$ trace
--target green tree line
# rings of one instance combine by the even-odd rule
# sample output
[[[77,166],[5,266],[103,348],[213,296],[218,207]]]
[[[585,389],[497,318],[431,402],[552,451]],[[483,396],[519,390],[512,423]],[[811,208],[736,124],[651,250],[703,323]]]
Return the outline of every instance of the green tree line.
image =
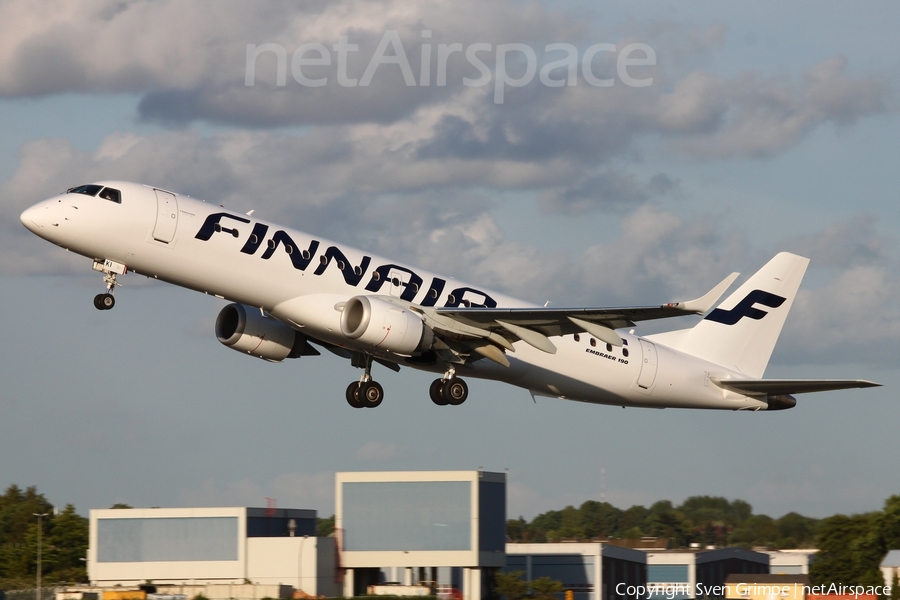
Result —
[[[568,505],[565,509],[542,513],[529,523],[522,518],[507,521],[508,536],[512,541],[529,542],[541,542],[565,539],[638,539],[645,536],[668,538],[673,547],[685,547],[692,543],[707,545],[748,547],[763,546],[774,548],[811,548],[819,520],[791,512],[777,519],[764,515],[754,515],[750,504],[742,500],[729,500],[721,497],[693,496],[676,507],[668,500],[658,501],[648,508],[638,505],[622,510],[606,502],[586,501],[578,509]]]
[[[36,583],[37,565],[38,519],[34,514],[48,514],[41,518],[42,582],[49,584],[61,582],[87,582],[85,562],[79,559],[86,557],[88,543],[88,520],[76,513],[73,504],[66,505],[65,509],[56,514],[53,505],[34,486],[24,490],[12,484],[0,498],[0,589],[13,589],[34,587]]]

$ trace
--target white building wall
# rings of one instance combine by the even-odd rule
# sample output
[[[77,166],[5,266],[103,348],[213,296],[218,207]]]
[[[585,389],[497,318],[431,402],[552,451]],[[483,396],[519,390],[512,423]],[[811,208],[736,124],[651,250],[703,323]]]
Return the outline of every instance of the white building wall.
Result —
[[[230,594],[229,587],[244,585],[246,581],[265,586],[288,586],[301,589],[311,596],[338,596],[340,591],[336,582],[336,542],[334,538],[303,537],[247,537],[247,509],[242,507],[226,508],[199,508],[92,510],[90,514],[90,540],[88,552],[88,575],[91,582],[99,586],[136,585],[151,581],[158,585],[189,586],[193,584],[215,584],[215,593]],[[169,562],[146,561],[132,562],[112,562],[109,557],[117,557],[116,553],[106,551],[104,562],[98,560],[105,550],[98,548],[98,523],[104,519],[153,519],[206,518],[211,517],[231,517],[238,521],[233,541],[235,560],[176,560]],[[279,597],[278,587],[259,587],[263,596]],[[131,547],[141,542],[140,536],[133,540],[125,536],[124,546]],[[165,544],[165,538],[154,539],[155,548]],[[243,589],[244,596],[230,595],[226,597],[254,597]],[[213,600],[212,591],[204,594]],[[193,538],[187,536],[188,546]]]
[[[90,510],[89,541],[87,567],[89,580],[100,585],[111,584],[139,584],[149,580],[161,583],[191,583],[195,581],[214,581],[242,583],[245,577],[246,548],[243,542],[246,525],[246,512],[245,508],[227,507],[229,508],[123,509]],[[237,547],[237,560],[157,562],[153,561],[131,562],[100,562],[98,554],[98,521],[105,519],[205,518],[206,517],[232,517],[237,519],[237,537],[234,541]]]
[[[893,578],[896,573],[900,578],[900,568],[896,567],[880,567],[884,580],[886,586],[893,586]]]
[[[335,582],[335,546],[333,538],[302,537],[280,537],[276,538],[247,538],[247,579],[256,584],[279,584],[292,586],[312,596],[334,596],[339,591]]]

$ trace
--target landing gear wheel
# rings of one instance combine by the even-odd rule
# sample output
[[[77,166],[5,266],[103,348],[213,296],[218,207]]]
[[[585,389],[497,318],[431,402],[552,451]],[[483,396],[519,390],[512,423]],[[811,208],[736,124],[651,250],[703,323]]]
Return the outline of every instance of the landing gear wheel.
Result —
[[[455,378],[445,381],[443,387],[442,394],[449,404],[454,406],[463,404],[467,398],[468,394],[468,387],[464,380]]]
[[[441,406],[445,406],[449,403],[444,394],[444,379],[436,379],[431,383],[429,390],[429,394],[434,404]]]
[[[354,408],[363,408],[363,405],[359,398],[360,384],[359,382],[352,382],[348,387],[346,391],[346,398],[349,405]]]
[[[380,405],[384,398],[384,394],[382,386],[378,383],[374,381],[370,381],[359,384],[358,394],[359,400],[362,406],[368,408],[374,408]]]
[[[115,304],[115,299],[113,295],[106,293],[108,294],[98,294],[94,299],[94,306],[99,310],[108,310],[113,308]]]

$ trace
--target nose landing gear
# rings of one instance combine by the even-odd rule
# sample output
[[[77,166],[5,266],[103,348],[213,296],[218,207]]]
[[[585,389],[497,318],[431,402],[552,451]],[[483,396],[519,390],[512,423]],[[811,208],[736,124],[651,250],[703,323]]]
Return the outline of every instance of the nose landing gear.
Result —
[[[115,305],[115,300],[114,295],[115,288],[122,286],[117,281],[117,275],[127,273],[127,267],[123,264],[108,260],[103,261],[105,262],[94,261],[92,268],[96,271],[104,273],[104,277],[103,282],[106,284],[107,292],[94,297],[94,306],[99,310],[111,310]]]
[[[110,293],[103,294],[99,294],[94,297],[94,306],[99,310],[108,310],[114,307],[115,303],[115,297]]]

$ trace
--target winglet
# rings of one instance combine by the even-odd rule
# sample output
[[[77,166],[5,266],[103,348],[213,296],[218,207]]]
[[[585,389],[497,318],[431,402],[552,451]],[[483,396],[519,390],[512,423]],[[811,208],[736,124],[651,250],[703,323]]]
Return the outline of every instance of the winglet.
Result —
[[[710,310],[724,293],[739,276],[739,272],[733,272],[705,295],[699,298],[683,302],[671,303],[666,305],[670,307],[701,314]]]

